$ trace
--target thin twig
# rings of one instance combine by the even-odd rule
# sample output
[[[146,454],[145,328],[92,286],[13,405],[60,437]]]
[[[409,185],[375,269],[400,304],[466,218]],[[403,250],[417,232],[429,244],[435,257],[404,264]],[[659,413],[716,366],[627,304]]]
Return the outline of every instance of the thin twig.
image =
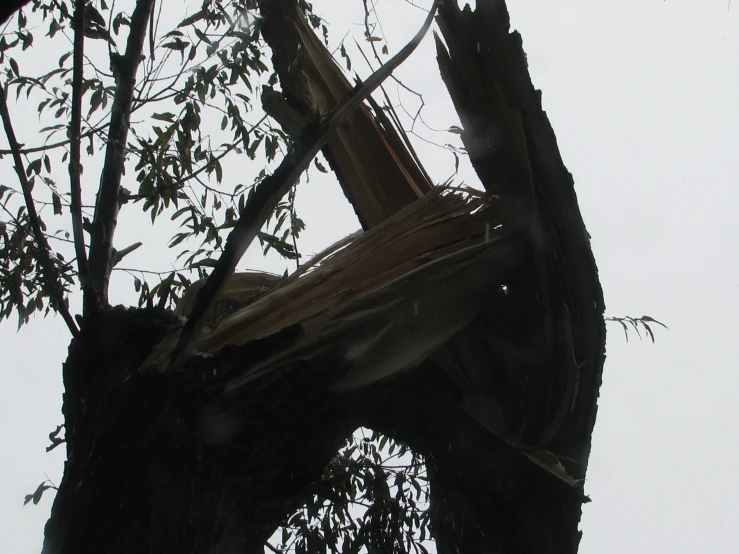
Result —
[[[405,145],[419,170],[428,183],[432,186],[432,181],[411,143],[394,109],[384,86],[381,86],[380,89],[386,101],[388,112],[393,119],[399,136]],[[365,17],[364,21],[366,37],[369,41],[375,59],[381,67],[383,63],[377,51],[374,41],[370,40],[371,35],[370,22],[369,24],[370,11],[367,0],[363,0],[365,13]],[[368,100],[376,115],[381,124],[387,126],[389,132],[391,125],[387,116],[371,97]],[[393,75],[391,77],[397,84],[418,97],[421,103],[418,112],[419,115],[425,104],[423,95],[411,89]],[[370,69],[373,70],[372,65],[364,52],[355,39],[355,44]],[[374,4],[371,11],[375,11]],[[413,119],[413,127],[415,124],[415,119]]]
[[[247,203],[236,225],[227,238],[223,253],[205,284],[198,293],[191,314],[183,328],[177,345],[170,360],[170,366],[176,366],[191,353],[204,325],[208,311],[227,279],[231,275],[242,256],[282,198],[296,182],[331,135],[362,103],[416,48],[432,24],[438,5],[438,0],[434,4],[421,29],[412,40],[385,65],[372,74],[360,87],[354,89],[332,112],[325,122],[318,124],[316,129],[313,124],[307,126],[301,139],[296,142],[294,150],[286,156],[273,174],[265,178],[254,190],[253,195]]]
[[[16,173],[18,175],[35,241],[38,247],[39,262],[45,275],[45,279],[51,285],[50,302],[61,315],[70,331],[75,338],[79,338],[79,331],[69,311],[64,298],[63,289],[59,280],[55,266],[51,256],[51,250],[42,229],[41,225],[32,195],[32,188],[27,178],[19,147],[11,121],[6,99],[5,90],[0,83],[0,112],[10,147],[13,152]]]
[[[136,72],[140,63],[146,31],[153,0],[138,0],[130,20],[130,28],[125,55],[119,60],[120,64],[116,90],[111,111],[111,122],[93,223],[91,233],[89,267],[91,286],[85,296],[85,311],[105,308],[108,303],[108,286],[111,269],[112,244],[117,224],[117,218],[121,203],[120,192],[120,183],[125,161],[125,146],[129,128],[129,119],[131,111]]]
[[[57,148],[71,143],[71,138],[58,142],[40,146],[26,148],[22,148],[18,151],[24,155],[37,152],[43,152]],[[95,134],[103,130],[111,124],[107,123],[99,127],[93,128],[81,134],[79,138],[83,139]],[[10,150],[4,150],[0,149],[0,155],[5,155],[14,153]]]
[[[422,94],[412,89],[406,85],[399,79],[393,75],[390,78],[400,86],[410,93],[418,97],[421,103],[420,111],[424,107],[425,103]],[[363,0],[365,12],[365,19],[364,19],[366,38],[370,38],[371,34],[369,20],[370,12],[366,0]],[[377,62],[381,65],[384,65],[376,49],[375,42],[370,40],[370,47]],[[369,62],[358,44],[356,45],[371,68]],[[386,39],[378,18],[377,20],[386,43],[388,43]],[[371,11],[376,11],[374,5]],[[383,88],[383,92],[387,98],[387,96]],[[387,99],[389,106],[390,104],[389,99]]]
[[[192,268],[187,268],[175,269],[164,271],[158,271],[138,269],[134,268],[122,267],[115,267],[113,271],[120,271],[125,272],[132,275],[134,273],[147,274],[156,276],[169,275],[174,272],[179,273],[190,271],[192,271]]]
[[[84,287],[89,277],[84,234],[83,233],[81,179],[81,111],[84,52],[84,34],[85,6],[88,0],[75,0],[74,25],[73,67],[72,90],[72,103],[70,127],[70,159],[69,163],[72,231],[80,281]]]

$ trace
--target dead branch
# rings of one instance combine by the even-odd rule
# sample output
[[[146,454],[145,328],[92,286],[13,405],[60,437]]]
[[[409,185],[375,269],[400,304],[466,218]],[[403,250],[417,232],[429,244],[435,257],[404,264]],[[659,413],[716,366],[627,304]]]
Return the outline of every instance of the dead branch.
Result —
[[[58,278],[57,272],[50,253],[50,248],[43,232],[32,195],[32,187],[27,178],[18,143],[14,131],[7,104],[5,90],[0,83],[0,113],[11,150],[13,154],[15,169],[19,179],[34,237],[38,247],[39,261],[45,275],[45,279],[51,284],[50,302],[62,316],[71,333],[76,339],[79,335],[79,331],[65,303],[61,282]]]
[[[361,104],[416,48],[432,24],[437,7],[435,3],[422,27],[413,39],[385,65],[372,74],[364,84],[357,88],[336,107],[324,123],[319,123],[317,129],[306,128],[301,139],[297,142],[293,151],[287,155],[273,174],[267,177],[258,185],[226,242],[223,253],[206,283],[198,294],[191,316],[183,328],[178,345],[173,353],[171,364],[175,365],[190,354],[203,328],[208,310],[222,288],[228,276],[232,274],[240,259],[280,200],[294,184],[326,142],[329,137]]]
[[[81,140],[81,110],[84,55],[84,30],[85,6],[88,0],[75,0],[74,25],[72,96],[72,103],[70,128],[70,160],[69,164],[71,203],[70,207],[74,245],[80,281],[85,284],[89,276],[82,217],[81,198],[81,166],[80,162]]]
[[[90,285],[85,292],[85,312],[95,311],[107,306],[108,290],[111,268],[112,245],[117,223],[117,218],[121,203],[120,184],[125,162],[125,145],[129,128],[129,121],[132,105],[136,72],[140,62],[150,13],[154,0],[137,0],[136,6],[131,17],[130,29],[125,53],[118,61],[118,79],[111,112],[111,124],[109,130],[104,163],[91,232],[91,240],[89,261]]]

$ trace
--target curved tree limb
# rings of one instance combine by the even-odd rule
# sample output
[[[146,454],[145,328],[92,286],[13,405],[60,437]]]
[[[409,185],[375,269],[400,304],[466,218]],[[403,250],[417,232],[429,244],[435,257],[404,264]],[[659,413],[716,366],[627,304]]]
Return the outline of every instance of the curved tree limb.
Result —
[[[207,311],[217,297],[229,275],[233,273],[239,261],[280,200],[298,179],[324,145],[330,136],[393,71],[411,55],[421,41],[432,24],[438,6],[438,0],[434,4],[419,32],[385,65],[372,74],[363,84],[359,86],[334,109],[325,121],[308,125],[295,145],[272,175],[265,178],[256,188],[253,195],[247,203],[236,225],[228,237],[223,252],[210,276],[196,298],[191,315],[186,322],[170,361],[170,367],[176,365],[190,354],[205,324]]]
[[[51,284],[50,302],[62,316],[71,333],[76,339],[79,335],[79,331],[73,319],[65,302],[61,282],[58,277],[55,265],[51,257],[51,250],[42,229],[32,194],[32,188],[27,178],[18,142],[15,135],[7,104],[5,90],[0,83],[0,113],[11,150],[13,154],[15,169],[19,179],[34,237],[38,247],[39,262],[45,275],[45,279]]]

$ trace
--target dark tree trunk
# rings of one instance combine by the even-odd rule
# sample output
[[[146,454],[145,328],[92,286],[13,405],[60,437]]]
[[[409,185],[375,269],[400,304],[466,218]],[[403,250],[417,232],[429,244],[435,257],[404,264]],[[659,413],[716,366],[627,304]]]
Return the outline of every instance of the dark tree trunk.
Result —
[[[582,501],[586,500],[580,487],[567,483],[538,466],[519,449],[490,433],[467,415],[433,378],[436,371],[428,364],[386,397],[369,418],[369,425],[376,430],[395,437],[425,457],[430,485],[431,525],[439,554],[491,552],[532,554],[537,553],[571,554],[577,551],[580,534],[577,529]]]
[[[77,554],[84,551],[116,554],[177,552],[186,553],[263,552],[264,544],[288,511],[297,507],[308,484],[318,476],[356,424],[334,404],[321,397],[326,368],[332,365],[329,355],[313,368],[297,367],[290,382],[257,383],[246,393],[233,398],[222,392],[220,368],[229,367],[229,360],[257,359],[267,350],[292,340],[289,330],[268,343],[253,344],[247,349],[236,349],[209,360],[196,360],[180,373],[159,375],[137,371],[150,349],[178,322],[165,311],[115,308],[104,315],[84,322],[81,339],[72,344],[64,368],[65,392],[63,409],[67,428],[68,461],[46,530],[44,554]]]
[[[3,24],[10,19],[11,16],[19,9],[31,1],[29,0],[4,0],[0,5],[0,25]]]

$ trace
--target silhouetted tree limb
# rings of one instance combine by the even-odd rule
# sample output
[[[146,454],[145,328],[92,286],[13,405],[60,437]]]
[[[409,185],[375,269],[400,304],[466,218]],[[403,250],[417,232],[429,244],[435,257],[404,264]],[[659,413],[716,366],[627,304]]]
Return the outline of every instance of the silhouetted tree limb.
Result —
[[[63,287],[53,260],[51,256],[51,251],[42,228],[32,195],[32,185],[28,180],[8,109],[5,90],[0,83],[0,112],[7,137],[13,156],[16,172],[20,182],[27,211],[37,249],[38,261],[43,270],[45,284],[50,290],[50,303],[62,316],[67,326],[74,337],[79,337],[79,331],[69,311],[64,298]]]

